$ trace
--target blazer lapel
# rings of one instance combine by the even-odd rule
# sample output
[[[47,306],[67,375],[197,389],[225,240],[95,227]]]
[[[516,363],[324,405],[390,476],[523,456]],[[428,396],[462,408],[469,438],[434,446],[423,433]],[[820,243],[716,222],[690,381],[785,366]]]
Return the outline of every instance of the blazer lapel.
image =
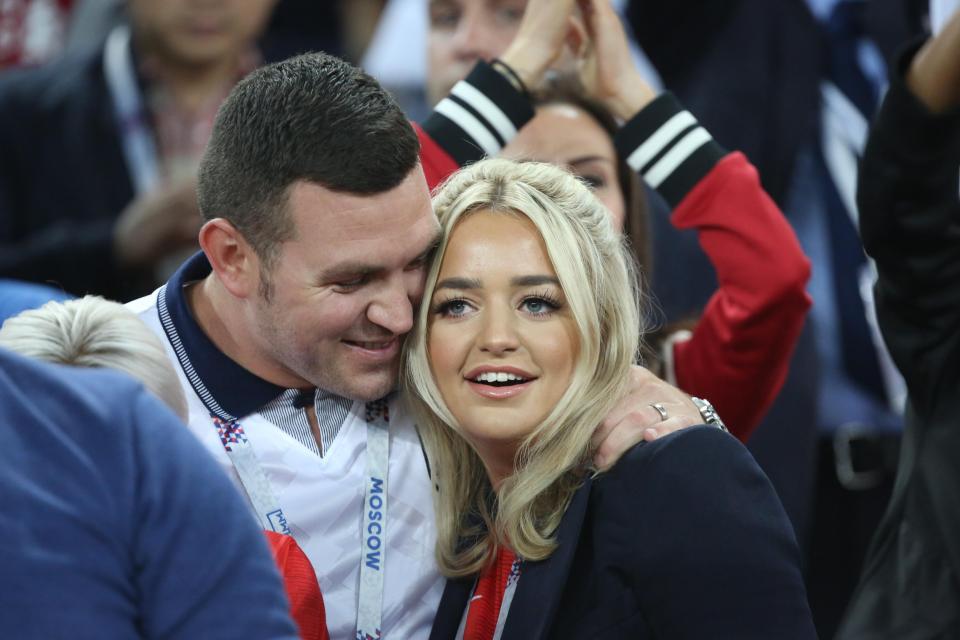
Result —
[[[502,636],[502,640],[533,640],[547,638],[561,598],[578,544],[579,537],[587,509],[592,479],[588,477],[574,495],[560,523],[557,534],[558,547],[550,557],[544,561],[524,563]]]
[[[429,638],[431,640],[449,640],[456,637],[475,579],[469,576],[469,578],[447,579],[439,606]]]

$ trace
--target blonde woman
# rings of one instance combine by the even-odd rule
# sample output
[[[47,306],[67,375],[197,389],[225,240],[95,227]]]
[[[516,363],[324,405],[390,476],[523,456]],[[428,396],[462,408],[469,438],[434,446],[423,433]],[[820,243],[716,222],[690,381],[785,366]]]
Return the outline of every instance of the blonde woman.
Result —
[[[792,531],[771,485],[747,452],[733,437],[711,426],[694,427],[634,448],[606,474],[594,475],[590,467],[592,429],[620,395],[638,349],[638,290],[629,254],[603,205],[574,177],[553,165],[485,159],[454,175],[433,199],[444,234],[429,274],[423,304],[405,354],[404,378],[417,411],[436,486],[437,560],[448,580],[431,637],[488,640],[495,638],[815,638],[799,567],[799,555]]]

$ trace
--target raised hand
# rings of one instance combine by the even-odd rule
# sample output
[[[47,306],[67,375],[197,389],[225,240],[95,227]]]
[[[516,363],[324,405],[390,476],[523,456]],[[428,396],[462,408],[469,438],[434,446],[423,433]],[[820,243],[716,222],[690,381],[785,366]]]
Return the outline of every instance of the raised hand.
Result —
[[[578,33],[578,28],[573,19],[575,0],[530,0],[526,8],[518,31],[512,43],[499,58],[513,69],[528,88],[536,87],[545,72],[559,59],[567,41]]]
[[[934,113],[943,113],[960,105],[960,10],[957,10],[938,35],[927,41],[914,57],[906,76],[906,82],[912,93]]]
[[[626,35],[619,17],[608,0],[578,0],[586,33],[580,52],[579,74],[582,83],[590,95],[604,104],[615,116],[624,121],[629,119],[656,97],[654,90],[646,83],[632,59]]]
[[[657,377],[648,370],[639,366],[632,366],[630,374],[631,378],[629,390],[595,432],[593,440],[596,450],[594,461],[596,467],[601,470],[609,468],[628,450],[641,441],[650,441],[677,430],[702,423],[700,412],[687,394]],[[660,410],[654,407],[655,403],[660,406]]]

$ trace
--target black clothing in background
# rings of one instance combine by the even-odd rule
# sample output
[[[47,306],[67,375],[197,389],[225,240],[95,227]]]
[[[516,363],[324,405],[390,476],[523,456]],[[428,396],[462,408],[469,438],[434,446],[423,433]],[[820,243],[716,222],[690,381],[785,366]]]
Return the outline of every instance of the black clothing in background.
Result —
[[[154,283],[146,273],[120,270],[113,257],[113,225],[126,205],[134,199],[134,192],[122,152],[110,95],[103,76],[102,48],[82,56],[66,58],[37,69],[20,70],[0,75],[0,277],[50,283],[78,296],[90,293],[124,301],[150,291]]]
[[[891,74],[891,86],[871,131],[860,169],[858,191],[861,235],[867,252],[875,259],[879,274],[875,297],[880,328],[890,352],[907,383],[909,396],[903,444],[892,499],[869,549],[862,576],[837,639],[915,640],[960,637],[960,336],[960,108],[943,115],[933,115],[907,90],[902,77],[916,50],[914,46]]]

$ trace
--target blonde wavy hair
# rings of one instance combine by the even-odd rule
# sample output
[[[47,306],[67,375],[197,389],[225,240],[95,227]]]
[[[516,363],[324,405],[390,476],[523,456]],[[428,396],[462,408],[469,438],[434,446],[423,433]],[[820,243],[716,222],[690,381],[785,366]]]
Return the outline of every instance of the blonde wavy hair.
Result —
[[[158,337],[132,312],[120,304],[94,295],[63,302],[50,302],[37,309],[28,310],[6,320],[0,328],[0,346],[28,357],[48,362],[83,367],[115,369],[133,377],[172,409],[183,422],[187,420],[187,404],[176,373]]]
[[[542,163],[487,159],[455,173],[434,195],[433,204],[444,234],[429,270],[423,302],[405,350],[401,377],[418,421],[436,484],[437,558],[441,571],[449,577],[475,574],[494,558],[500,545],[507,545],[521,558],[536,561],[548,557],[556,547],[555,532],[572,496],[590,468],[592,434],[624,392],[630,365],[637,360],[641,329],[638,276],[631,252],[611,223],[609,213],[584,184],[562,168]],[[529,218],[541,235],[579,332],[579,353],[569,388],[546,418],[519,444],[513,473],[494,492],[479,456],[460,434],[460,426],[442,399],[431,369],[427,346],[431,300],[451,233],[460,220],[480,210]]]

